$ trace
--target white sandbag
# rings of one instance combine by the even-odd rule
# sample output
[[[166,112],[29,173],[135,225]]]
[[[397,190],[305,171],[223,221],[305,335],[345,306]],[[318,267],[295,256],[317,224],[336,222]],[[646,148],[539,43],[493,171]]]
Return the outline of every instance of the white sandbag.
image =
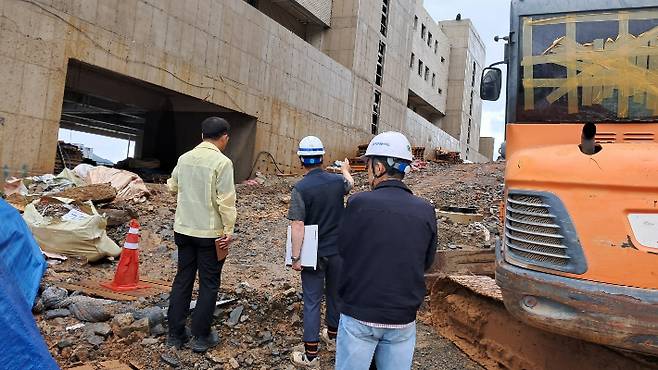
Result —
[[[120,256],[121,248],[108,237],[106,231],[106,220],[96,210],[91,202],[78,203],[80,209],[73,209],[61,218],[51,217],[41,215],[35,206],[38,200],[26,206],[23,218],[29,226],[36,240],[43,251],[69,256],[79,256],[84,257],[91,261],[96,261],[109,256]],[[49,201],[59,201],[66,203],[64,198],[49,198]]]

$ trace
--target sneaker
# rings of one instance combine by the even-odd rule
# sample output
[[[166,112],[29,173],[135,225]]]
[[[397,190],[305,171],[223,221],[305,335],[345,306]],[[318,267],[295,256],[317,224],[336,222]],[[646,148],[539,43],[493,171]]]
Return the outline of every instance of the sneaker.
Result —
[[[218,334],[215,330],[211,330],[211,331],[208,335],[200,337],[196,337],[193,339],[191,347],[193,352],[200,353],[206,352],[207,350],[216,346],[219,342],[219,338]]]
[[[309,360],[304,352],[297,351],[293,351],[291,355],[291,361],[295,366],[304,368],[313,369],[320,369],[320,362],[319,357],[315,357],[313,360]]]
[[[326,329],[323,329],[320,336],[325,346],[325,350],[331,352],[335,352],[336,348],[336,338],[332,339],[331,340],[328,333],[328,329],[324,328]]]
[[[190,328],[186,327],[182,335],[176,335],[170,332],[168,335],[167,341],[167,345],[173,347],[174,347],[179,350],[183,348],[184,345],[190,341],[191,333]]]

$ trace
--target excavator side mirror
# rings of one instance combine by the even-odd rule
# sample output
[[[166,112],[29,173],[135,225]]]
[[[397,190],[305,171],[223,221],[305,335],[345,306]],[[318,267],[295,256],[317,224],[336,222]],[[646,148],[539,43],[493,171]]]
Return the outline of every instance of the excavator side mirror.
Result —
[[[502,82],[502,71],[498,68],[489,67],[484,69],[481,81],[480,90],[480,95],[482,100],[495,101],[499,99],[501,90]]]

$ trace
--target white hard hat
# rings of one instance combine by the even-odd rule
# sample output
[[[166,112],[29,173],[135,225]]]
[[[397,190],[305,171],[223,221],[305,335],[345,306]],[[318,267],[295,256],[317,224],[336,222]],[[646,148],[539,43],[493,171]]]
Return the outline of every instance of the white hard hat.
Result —
[[[300,156],[320,156],[325,154],[324,147],[321,141],[318,137],[312,136],[307,136],[300,141],[299,146],[297,153]]]
[[[409,161],[413,161],[411,146],[407,138],[402,133],[390,131],[379,134],[372,139],[368,146],[365,156],[376,156],[401,159]]]

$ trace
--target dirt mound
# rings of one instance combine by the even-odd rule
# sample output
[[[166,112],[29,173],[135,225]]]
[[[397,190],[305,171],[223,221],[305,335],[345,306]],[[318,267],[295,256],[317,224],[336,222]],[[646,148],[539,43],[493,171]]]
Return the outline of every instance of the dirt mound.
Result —
[[[472,359],[489,369],[541,369],[552,370],[573,369],[588,370],[611,369],[645,369],[656,368],[646,363],[599,345],[547,332],[531,327],[512,317],[506,310],[498,294],[484,284],[477,284],[475,289],[482,292],[477,293],[450,279],[437,279],[431,290],[431,322],[441,335],[451,340]]]
[[[237,242],[232,246],[223,270],[220,294],[235,301],[219,307],[213,326],[220,332],[222,343],[218,348],[205,355],[192,354],[190,350],[175,351],[165,346],[166,321],[159,327],[152,327],[148,336],[142,327],[126,337],[106,333],[100,335],[87,327],[65,330],[81,323],[71,314],[59,312],[37,314],[37,321],[54,357],[63,368],[94,362],[119,359],[142,370],[167,368],[169,360],[181,368],[218,369],[230,367],[231,358],[244,369],[289,369],[289,352],[301,343],[301,291],[299,274],[283,266],[284,243],[289,222],[286,218],[292,186],[301,178],[269,176],[263,184],[241,184],[236,186],[238,215],[236,230]],[[106,213],[114,219],[107,231],[109,236],[121,246],[128,230],[127,219],[136,216],[141,226],[140,255],[140,272],[143,277],[171,282],[175,275],[178,255],[174,240],[173,224],[177,198],[163,184],[147,184],[151,197],[144,203],[114,201],[100,208],[99,213],[112,209]],[[431,163],[425,170],[411,173],[405,181],[415,193],[433,202],[437,208],[444,205],[475,205],[481,213],[494,206],[500,197],[502,165],[440,165]],[[414,366],[415,370],[462,369],[480,368],[468,359],[451,343],[436,335],[429,327],[419,324],[417,354]],[[91,264],[75,258],[62,262],[53,262],[45,277],[45,284],[52,285],[58,282],[105,281],[111,280],[116,269],[117,260],[105,260]],[[476,245],[485,244],[481,228],[467,225],[450,224],[439,219],[440,248],[453,244]],[[168,307],[168,294],[163,294],[117,305],[113,314]],[[355,192],[369,190],[366,174],[361,173],[356,176]],[[226,322],[231,312],[242,306],[242,313],[236,326],[228,326]],[[326,370],[333,368],[333,355],[325,355],[321,368]],[[488,214],[483,223],[495,222],[495,217]]]

